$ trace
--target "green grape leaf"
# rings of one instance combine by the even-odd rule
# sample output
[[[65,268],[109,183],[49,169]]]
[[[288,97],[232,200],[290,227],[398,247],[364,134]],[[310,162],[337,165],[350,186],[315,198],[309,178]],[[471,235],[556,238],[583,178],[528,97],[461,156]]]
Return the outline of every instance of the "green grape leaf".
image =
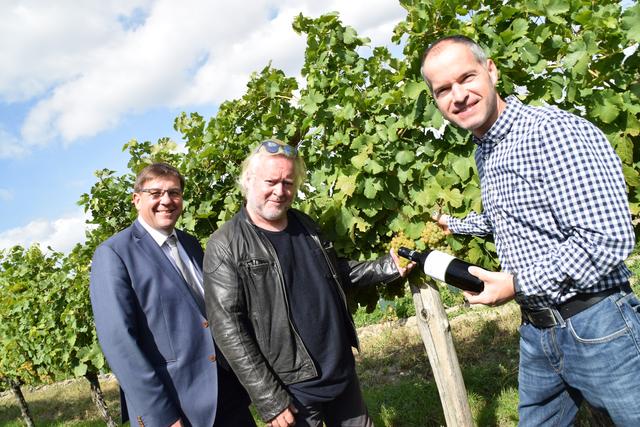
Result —
[[[397,163],[401,165],[406,165],[412,163],[415,159],[415,153],[412,151],[407,150],[404,150],[397,152],[395,158]]]
[[[626,31],[628,38],[636,42],[640,42],[640,3],[636,2],[634,5],[626,9],[621,19],[621,28]]]

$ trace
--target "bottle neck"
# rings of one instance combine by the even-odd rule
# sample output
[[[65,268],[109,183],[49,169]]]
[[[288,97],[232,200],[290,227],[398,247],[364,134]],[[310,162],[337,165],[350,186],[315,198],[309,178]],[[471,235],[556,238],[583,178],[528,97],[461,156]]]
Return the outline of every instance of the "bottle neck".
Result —
[[[415,255],[413,260],[417,262],[421,265],[424,266],[425,263],[428,256],[431,252],[431,250],[427,249],[426,249],[422,252],[415,252]]]
[[[428,249],[427,248],[424,252],[420,252],[415,250],[411,250],[408,255],[409,255],[408,258],[417,263],[423,266],[425,264],[427,256],[432,251]]]

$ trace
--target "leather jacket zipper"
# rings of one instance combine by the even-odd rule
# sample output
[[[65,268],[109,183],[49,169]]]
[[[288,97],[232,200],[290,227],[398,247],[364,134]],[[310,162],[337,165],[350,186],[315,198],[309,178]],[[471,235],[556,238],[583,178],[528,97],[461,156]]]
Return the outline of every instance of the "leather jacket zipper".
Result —
[[[282,272],[281,267],[274,248],[270,241],[259,232],[256,232],[260,239],[267,248],[271,255],[277,272],[281,289],[284,297],[287,317],[291,328],[296,337],[303,347],[306,354],[309,359],[314,370],[314,374],[317,375],[317,369],[309,354],[309,352],[299,334],[290,316],[290,306]]]

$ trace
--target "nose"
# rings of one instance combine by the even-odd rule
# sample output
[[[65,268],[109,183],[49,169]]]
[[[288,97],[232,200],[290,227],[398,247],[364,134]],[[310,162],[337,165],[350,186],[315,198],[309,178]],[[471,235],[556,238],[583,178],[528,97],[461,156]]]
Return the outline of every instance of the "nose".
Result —
[[[468,93],[466,89],[463,85],[456,83],[452,85],[451,90],[453,101],[457,103],[463,102],[467,99]]]
[[[160,198],[160,202],[164,204],[167,204],[172,202],[172,200],[170,196],[168,191],[164,191]]]
[[[275,185],[273,189],[274,194],[275,194],[278,196],[282,196],[285,192],[284,183],[280,182]]]

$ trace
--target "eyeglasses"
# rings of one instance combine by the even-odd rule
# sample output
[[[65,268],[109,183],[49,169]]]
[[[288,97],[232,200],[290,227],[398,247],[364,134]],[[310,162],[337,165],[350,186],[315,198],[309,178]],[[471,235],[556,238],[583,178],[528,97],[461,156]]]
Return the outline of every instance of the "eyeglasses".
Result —
[[[255,151],[256,153],[263,149],[267,152],[271,154],[276,154],[281,153],[290,158],[294,158],[297,156],[298,152],[297,148],[289,145],[281,141],[273,139],[262,141]]]
[[[182,199],[182,190],[178,189],[171,189],[165,190],[153,188],[148,189],[142,189],[138,192],[149,194],[150,197],[155,200],[159,199],[163,197],[166,192],[170,199]]]

